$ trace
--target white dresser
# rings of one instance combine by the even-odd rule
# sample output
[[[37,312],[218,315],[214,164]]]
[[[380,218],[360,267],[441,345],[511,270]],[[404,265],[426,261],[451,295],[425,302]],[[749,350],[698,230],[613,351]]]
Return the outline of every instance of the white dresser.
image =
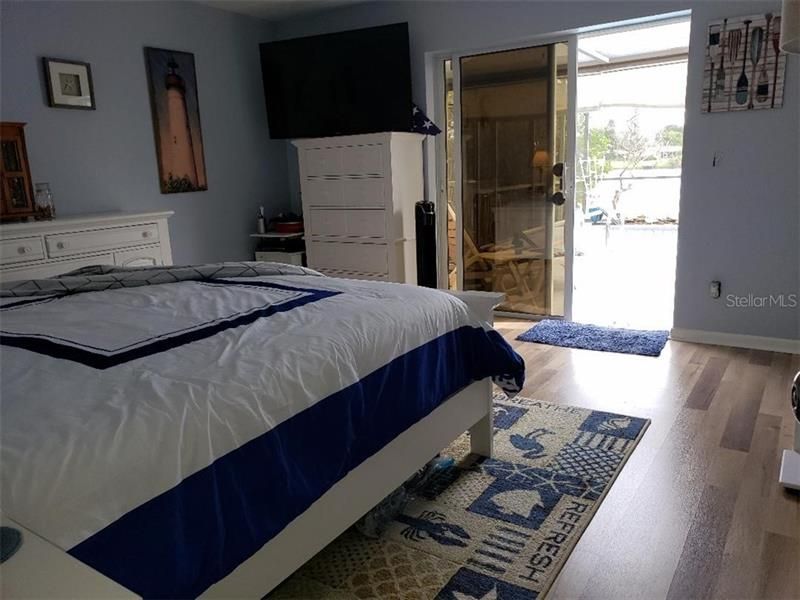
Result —
[[[364,135],[297,140],[292,143],[298,148],[299,168],[308,266],[328,275],[351,278],[381,280],[416,284],[416,266],[414,204],[423,198],[422,145],[424,135],[409,133],[380,133]]]
[[[34,278],[44,278],[62,274],[84,266],[103,264],[126,266],[172,265],[172,258],[168,224],[172,211],[141,213],[108,213],[59,218],[49,221],[38,221],[0,225],[0,279],[5,281]]]

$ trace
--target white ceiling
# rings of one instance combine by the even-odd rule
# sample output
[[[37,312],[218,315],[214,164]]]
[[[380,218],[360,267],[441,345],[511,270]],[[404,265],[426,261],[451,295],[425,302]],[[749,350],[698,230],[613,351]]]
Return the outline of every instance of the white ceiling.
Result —
[[[279,20],[303,14],[363,2],[367,0],[198,0],[203,3],[221,9],[239,13],[267,20]]]

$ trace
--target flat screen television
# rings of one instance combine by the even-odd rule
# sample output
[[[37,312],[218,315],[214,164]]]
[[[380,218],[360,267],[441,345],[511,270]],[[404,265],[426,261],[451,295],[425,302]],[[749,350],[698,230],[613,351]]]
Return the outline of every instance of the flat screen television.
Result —
[[[411,89],[408,32],[407,22],[377,27],[309,37],[264,43],[260,45],[261,60],[270,135],[272,139],[286,139],[348,135],[390,131],[409,131],[411,123]]]

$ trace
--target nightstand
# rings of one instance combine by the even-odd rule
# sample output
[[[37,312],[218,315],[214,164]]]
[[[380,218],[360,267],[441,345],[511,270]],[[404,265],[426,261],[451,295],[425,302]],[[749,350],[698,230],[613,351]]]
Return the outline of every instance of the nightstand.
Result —
[[[303,233],[283,234],[270,232],[262,234],[251,234],[251,237],[258,238],[258,245],[255,251],[255,261],[264,261],[277,262],[300,266],[305,266],[305,245],[303,239]]]
[[[258,261],[277,262],[299,266],[303,266],[305,253],[302,251],[294,252],[272,251],[255,251],[255,260]]]

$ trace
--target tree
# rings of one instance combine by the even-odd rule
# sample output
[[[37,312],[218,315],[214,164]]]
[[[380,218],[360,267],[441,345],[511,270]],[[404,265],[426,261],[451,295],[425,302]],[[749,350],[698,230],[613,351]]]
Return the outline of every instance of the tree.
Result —
[[[609,148],[607,158],[609,160],[618,158],[618,150],[619,138],[616,129],[616,124],[614,120],[610,119],[603,130],[609,141]]]
[[[591,129],[589,136],[589,156],[592,158],[605,159],[612,147],[613,141],[605,129]]]
[[[582,113],[578,115],[578,135],[577,144],[581,158],[586,159],[591,159],[594,164],[603,164],[603,171],[607,173],[610,168],[610,160],[614,153],[617,142],[614,126],[614,122],[610,121],[605,127],[597,128],[590,128],[588,132],[588,145],[586,138],[586,122],[588,118],[588,113]]]
[[[634,169],[646,157],[648,146],[647,139],[641,131],[639,124],[639,112],[636,110],[627,123],[626,130],[619,140],[619,153],[625,165],[620,174],[620,178],[624,175],[626,171]]]
[[[682,146],[683,142],[683,126],[679,125],[670,124],[661,129],[656,135],[656,142],[661,146]]]

